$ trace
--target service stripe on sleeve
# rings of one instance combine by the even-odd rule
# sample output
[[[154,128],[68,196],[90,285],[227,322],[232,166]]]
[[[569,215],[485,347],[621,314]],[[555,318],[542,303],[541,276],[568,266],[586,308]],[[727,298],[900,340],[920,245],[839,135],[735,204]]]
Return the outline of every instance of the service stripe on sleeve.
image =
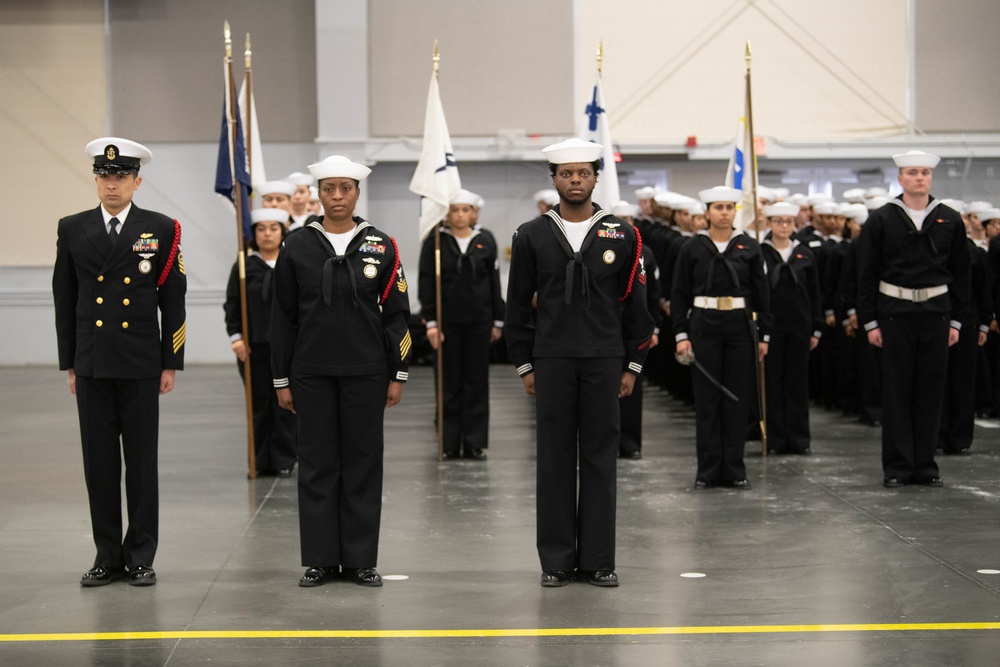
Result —
[[[173,335],[173,351],[175,355],[186,342],[186,320],[177,331]]]
[[[412,339],[408,330],[400,342],[399,346],[400,350],[401,360],[405,360],[407,355],[411,349],[412,343]]]

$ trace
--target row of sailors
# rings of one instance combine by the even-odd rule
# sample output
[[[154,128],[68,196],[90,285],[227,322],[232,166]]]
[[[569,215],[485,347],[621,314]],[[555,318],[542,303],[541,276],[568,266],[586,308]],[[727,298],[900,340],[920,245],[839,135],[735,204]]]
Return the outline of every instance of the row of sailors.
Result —
[[[786,190],[760,188],[761,216],[746,227],[745,233],[760,241],[771,291],[772,349],[765,361],[769,447],[771,452],[803,454],[811,453],[805,385],[798,389],[808,367],[808,395],[821,405],[860,417],[860,421],[878,427],[882,420],[881,350],[870,344],[858,316],[858,271],[857,240],[870,213],[889,203],[885,188],[853,189],[844,193],[845,203],[836,203],[824,195],[789,195]],[[970,452],[975,414],[997,415],[997,398],[1000,394],[1000,358],[995,313],[1000,312],[1000,286],[994,277],[1000,275],[1000,242],[989,244],[1000,232],[1000,210],[988,202],[965,203],[947,199],[940,201],[961,214],[967,231],[971,272],[971,300],[963,318],[965,326],[958,343],[949,350],[948,387],[944,399],[937,447],[950,455]],[[621,201],[612,208],[614,214],[634,221],[655,258],[650,273],[657,279],[651,282],[660,294],[659,311],[653,314],[658,326],[671,314],[671,296],[684,269],[677,266],[681,248],[704,227],[705,204],[682,195],[645,188],[636,191],[638,207]],[[645,369],[651,380],[687,401],[693,401],[692,383],[701,379],[677,363],[667,346],[652,349]],[[785,345],[774,346],[780,331],[809,339],[809,346],[797,345],[798,355],[785,354]],[[759,439],[759,405],[751,412],[748,439]],[[627,419],[623,419],[623,456],[625,449]]]

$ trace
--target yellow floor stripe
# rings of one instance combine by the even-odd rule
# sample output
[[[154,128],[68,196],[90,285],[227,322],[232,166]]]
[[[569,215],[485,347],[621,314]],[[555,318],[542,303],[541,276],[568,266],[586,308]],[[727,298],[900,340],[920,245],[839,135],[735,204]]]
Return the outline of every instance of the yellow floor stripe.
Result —
[[[967,623],[850,624],[778,625],[765,626],[688,626],[666,627],[600,628],[486,629],[386,630],[240,630],[194,631],[69,633],[0,634],[0,642],[100,641],[115,640],[238,639],[336,638],[341,639],[371,638],[384,639],[429,638],[457,638],[609,636],[736,634],[828,633],[833,632],[876,632],[1000,630],[1000,623],[995,622]]]

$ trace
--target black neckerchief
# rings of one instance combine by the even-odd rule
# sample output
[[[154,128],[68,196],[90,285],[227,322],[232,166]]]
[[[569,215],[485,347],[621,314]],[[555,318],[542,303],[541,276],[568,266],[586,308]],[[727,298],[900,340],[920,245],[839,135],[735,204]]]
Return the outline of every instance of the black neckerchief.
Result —
[[[611,214],[599,208],[596,204],[592,204],[594,211],[591,222],[579,252],[575,252],[570,245],[566,231],[563,225],[564,221],[559,213],[560,206],[558,205],[545,214],[549,219],[556,232],[554,236],[559,244],[571,259],[566,265],[565,286],[565,305],[571,305],[575,270],[576,266],[581,266],[581,295],[584,301],[584,307],[589,308],[590,304],[589,281],[589,269],[583,260],[583,254],[593,243],[596,237],[595,229],[598,222]]]
[[[358,308],[360,304],[357,294],[356,278],[347,261],[350,255],[355,253],[360,245],[359,241],[360,233],[364,230],[372,227],[368,222],[354,215],[353,220],[356,225],[355,229],[344,255],[338,255],[332,245],[322,224],[322,218],[310,222],[307,227],[317,230],[321,235],[321,243],[330,256],[326,261],[322,269],[322,292],[324,301],[327,306],[331,305],[333,301],[334,268],[341,266],[346,267],[351,287],[351,296],[354,307]]]

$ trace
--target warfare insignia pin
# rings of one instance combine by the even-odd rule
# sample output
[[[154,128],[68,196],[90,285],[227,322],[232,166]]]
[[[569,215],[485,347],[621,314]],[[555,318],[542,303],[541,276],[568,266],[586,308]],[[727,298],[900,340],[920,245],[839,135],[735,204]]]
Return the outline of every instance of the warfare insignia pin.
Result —
[[[153,233],[144,233],[140,235],[140,238],[144,239],[151,238],[153,237]]]
[[[381,237],[373,235],[369,235],[365,237],[366,242],[367,241],[376,242],[384,240]]]
[[[138,267],[139,271],[143,274],[148,274],[152,269],[152,263],[148,259],[144,259],[139,263]]]
[[[611,229],[613,229],[620,226],[620,223],[608,222],[602,222],[602,226],[603,225]]]
[[[612,250],[608,250],[603,253],[602,259],[605,263],[609,265],[613,263],[616,258],[616,253]]]
[[[372,279],[376,277],[378,272],[377,267],[371,264],[369,264],[364,267],[363,272],[366,278]]]
[[[368,257],[364,257],[363,256],[362,261],[368,264],[377,265],[381,264],[380,260],[374,258]]]

